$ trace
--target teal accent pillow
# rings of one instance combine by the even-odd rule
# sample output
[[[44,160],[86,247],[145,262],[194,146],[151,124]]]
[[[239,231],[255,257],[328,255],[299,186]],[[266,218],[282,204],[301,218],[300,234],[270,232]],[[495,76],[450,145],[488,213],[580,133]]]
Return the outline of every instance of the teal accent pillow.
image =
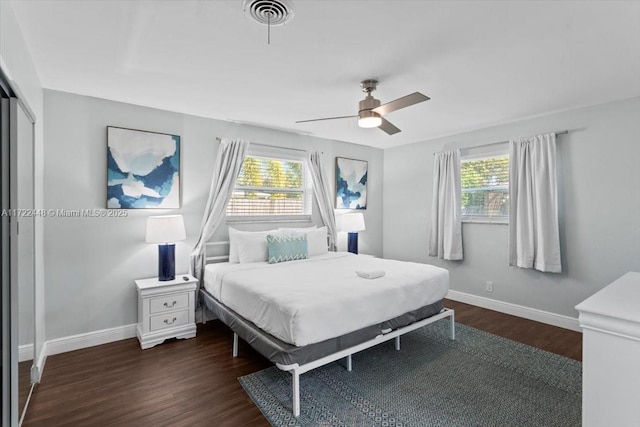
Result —
[[[298,236],[283,236],[267,235],[268,257],[268,263],[273,264],[288,261],[306,259],[308,258],[308,244],[306,235]]]

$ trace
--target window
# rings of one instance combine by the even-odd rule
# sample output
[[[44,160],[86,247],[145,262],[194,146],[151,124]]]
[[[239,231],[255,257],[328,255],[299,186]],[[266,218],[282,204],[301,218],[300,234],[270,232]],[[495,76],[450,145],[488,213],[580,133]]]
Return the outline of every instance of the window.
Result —
[[[237,220],[250,216],[252,221],[259,219],[269,220],[293,217],[305,219],[311,215],[311,192],[306,185],[308,181],[305,170],[304,155],[281,157],[254,154],[255,150],[252,151],[245,158],[226,212],[228,217],[233,217]]]
[[[463,156],[461,162],[462,210],[462,220],[468,222],[485,222],[508,223],[509,195],[509,157],[506,150],[499,154],[492,153],[483,157],[476,155]]]

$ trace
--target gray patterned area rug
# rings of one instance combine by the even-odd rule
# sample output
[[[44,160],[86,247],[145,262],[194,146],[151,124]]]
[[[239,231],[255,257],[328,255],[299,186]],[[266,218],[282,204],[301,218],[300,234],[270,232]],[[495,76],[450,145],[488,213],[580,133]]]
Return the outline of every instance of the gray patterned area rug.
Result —
[[[291,374],[272,367],[238,379],[272,426],[553,426],[579,426],[581,422],[581,363],[456,323],[456,342],[448,339],[449,319],[439,321],[402,336],[402,350],[396,351],[392,340],[353,356],[353,371],[349,372],[337,362],[300,375],[301,415],[296,420],[291,411]]]

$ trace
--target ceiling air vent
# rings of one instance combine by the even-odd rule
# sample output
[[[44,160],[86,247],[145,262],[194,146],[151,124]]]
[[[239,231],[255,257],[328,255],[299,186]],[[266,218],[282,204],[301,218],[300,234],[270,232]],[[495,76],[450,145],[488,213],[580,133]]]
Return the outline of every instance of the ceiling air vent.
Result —
[[[294,10],[292,2],[288,0],[243,0],[243,10],[248,13],[253,20],[263,25],[274,26],[284,25],[294,17]]]

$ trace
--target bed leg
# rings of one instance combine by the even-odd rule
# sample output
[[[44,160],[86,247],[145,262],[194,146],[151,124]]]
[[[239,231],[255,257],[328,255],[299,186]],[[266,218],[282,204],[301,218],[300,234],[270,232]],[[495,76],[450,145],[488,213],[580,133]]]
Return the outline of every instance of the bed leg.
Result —
[[[292,385],[293,397],[292,395],[293,413],[296,418],[300,415],[300,401],[299,378],[299,373],[295,369],[292,373]]]
[[[400,340],[400,336],[396,336],[394,340],[395,344],[395,350],[399,351],[401,349]]]
[[[232,355],[234,358],[237,357],[238,353],[238,337],[237,333],[234,332],[233,338],[233,342]]]
[[[451,340],[455,340],[455,314],[453,310],[451,310],[450,323],[450,336]]]
[[[348,372],[351,372],[352,370],[352,355],[348,355],[346,358],[346,368]]]

